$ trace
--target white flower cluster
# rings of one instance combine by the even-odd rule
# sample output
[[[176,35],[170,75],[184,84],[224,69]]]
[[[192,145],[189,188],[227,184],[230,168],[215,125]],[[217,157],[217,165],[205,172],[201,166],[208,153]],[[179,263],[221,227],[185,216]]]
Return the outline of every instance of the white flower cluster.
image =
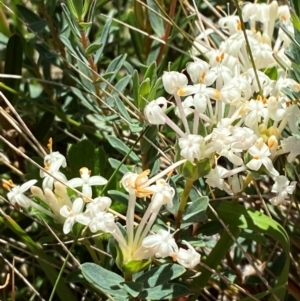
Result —
[[[52,139],[49,143],[50,154],[44,157],[45,169],[40,172],[40,176],[44,179],[42,184],[43,189],[36,186],[37,180],[31,180],[20,186],[14,185],[12,181],[6,181],[5,186],[9,191],[7,196],[11,204],[26,208],[33,207],[44,213],[63,224],[63,231],[66,235],[71,231],[75,223],[79,223],[89,228],[92,233],[100,231],[111,234],[117,242],[121,251],[124,264],[133,260],[147,260],[155,256],[159,258],[170,256],[180,264],[187,268],[194,268],[200,261],[200,255],[187,241],[182,241],[189,249],[179,248],[169,230],[161,230],[156,234],[149,234],[162,206],[172,207],[175,190],[161,177],[183,162],[176,163],[150,180],[147,175],[151,172],[147,170],[140,174],[129,172],[123,176],[121,183],[129,195],[129,200],[126,219],[126,236],[120,229],[115,220],[115,216],[108,210],[112,203],[110,198],[106,196],[92,197],[92,185],[105,185],[108,181],[100,176],[91,176],[91,171],[84,167],[80,169],[80,177],[68,181],[59,168],[66,167],[66,158],[58,152],[52,152]],[[151,197],[151,201],[138,226],[134,229],[134,218],[136,198]],[[81,192],[78,197],[68,195],[67,187],[81,187]],[[45,203],[45,206],[41,206],[32,198],[27,197],[24,193],[30,189],[34,197]]]
[[[175,71],[165,72],[162,77],[163,86],[166,92],[174,96],[176,107],[175,111],[182,124],[181,128],[165,114],[168,108],[166,99],[162,97],[149,103],[144,110],[145,119],[151,124],[166,125],[178,134],[178,144],[181,157],[195,163],[205,158],[216,158],[216,165],[206,177],[206,181],[210,186],[231,192],[238,193],[243,189],[242,176],[246,170],[263,172],[273,178],[275,185],[285,189],[286,193],[270,200],[274,204],[281,204],[284,199],[282,195],[292,194],[295,188],[293,183],[289,186],[285,177],[274,166],[274,162],[278,156],[288,154],[287,161],[292,162],[300,153],[300,140],[295,136],[288,136],[283,133],[285,129],[293,134],[299,134],[298,123],[300,112],[298,105],[298,101],[283,93],[283,88],[287,89],[292,93],[300,92],[300,84],[288,77],[275,60],[273,54],[280,56],[282,60],[287,61],[283,51],[289,46],[290,40],[280,28],[275,41],[273,35],[276,22],[283,23],[292,33],[293,29],[288,7],[279,5],[275,0],[268,4],[246,4],[242,9],[244,21],[249,22],[250,29],[246,30],[255,66],[254,70],[248,51],[238,16],[227,16],[219,20],[219,26],[223,29],[228,31],[229,38],[222,42],[218,49],[203,48],[203,44],[197,44],[193,52],[196,56],[196,48],[202,50],[208,58],[208,62],[195,58],[195,61],[188,64],[186,70],[191,83],[186,75]],[[226,158],[233,167],[230,171],[217,164],[220,157]],[[270,79],[264,71],[276,68],[277,80]],[[256,30],[257,20],[262,27],[262,32]],[[277,188],[271,191],[278,193]],[[192,119],[193,125],[188,124]],[[223,180],[228,178],[227,183]]]

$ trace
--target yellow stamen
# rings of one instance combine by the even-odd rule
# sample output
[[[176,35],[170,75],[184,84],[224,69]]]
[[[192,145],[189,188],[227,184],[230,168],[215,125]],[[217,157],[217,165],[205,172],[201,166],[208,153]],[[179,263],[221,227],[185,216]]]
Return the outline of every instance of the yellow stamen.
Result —
[[[167,178],[170,178],[172,175],[174,171],[175,170],[171,170],[167,175]]]
[[[85,173],[88,173],[90,176],[91,172],[92,171],[87,168],[87,167],[83,167],[79,170],[80,174],[81,175]]]
[[[185,94],[184,88],[179,88],[177,91],[177,95],[182,96]]]
[[[52,150],[53,140],[51,136],[48,141],[47,147],[51,152]]]
[[[216,100],[219,100],[221,98],[221,94],[219,90],[215,89],[214,93],[215,95]]]
[[[274,146],[275,142],[274,140],[269,139],[268,142],[268,147],[271,148]]]
[[[51,166],[50,162],[46,162],[44,169],[49,170],[50,168],[50,164]]]
[[[297,105],[299,101],[298,99],[295,99],[293,102],[294,105]]]
[[[241,30],[242,28],[242,26],[240,20],[237,24],[237,30]]]
[[[259,155],[254,155],[253,158],[254,159],[258,160],[260,158]]]
[[[201,84],[204,83],[204,79],[206,75],[206,74],[207,73],[203,72],[199,79],[199,83]]]
[[[11,187],[15,186],[12,180],[11,179],[9,180],[3,180],[5,179],[2,180],[3,182],[2,186],[7,190],[10,190],[11,188]]]

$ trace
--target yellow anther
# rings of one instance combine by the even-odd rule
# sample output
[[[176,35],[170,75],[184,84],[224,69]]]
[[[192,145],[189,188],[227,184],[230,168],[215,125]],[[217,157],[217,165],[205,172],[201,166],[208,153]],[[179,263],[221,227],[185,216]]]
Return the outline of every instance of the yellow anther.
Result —
[[[83,167],[79,170],[80,174],[81,175],[87,173],[90,175],[91,173],[91,169],[90,171],[87,167]]]
[[[52,150],[53,140],[51,136],[48,141],[47,148],[51,151]]]
[[[177,95],[180,96],[186,95],[185,94],[185,92],[183,88],[179,88],[177,91]]]
[[[237,30],[241,30],[242,29],[242,25],[240,21],[237,23]]]
[[[219,90],[215,89],[214,93],[215,95],[216,100],[219,100],[221,98],[221,94]]]
[[[204,83],[204,79],[206,75],[206,72],[203,72],[200,77],[199,79],[199,83],[201,84]]]
[[[3,187],[7,190],[10,190],[11,188],[11,187],[15,186],[12,180],[11,179],[9,180],[4,180],[3,178],[2,182],[3,180],[3,185],[2,183]]]
[[[50,162],[46,162],[45,167],[44,165],[44,169],[49,170],[50,168],[50,164],[51,166]]]
[[[255,155],[254,154],[253,159],[259,160],[257,159],[260,159],[259,155]]]

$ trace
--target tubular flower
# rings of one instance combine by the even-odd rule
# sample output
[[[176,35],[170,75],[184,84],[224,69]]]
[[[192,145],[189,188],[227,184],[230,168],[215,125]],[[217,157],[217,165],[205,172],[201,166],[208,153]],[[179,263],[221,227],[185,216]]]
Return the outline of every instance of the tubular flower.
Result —
[[[72,187],[82,187],[82,191],[83,195],[87,198],[91,198],[92,196],[92,190],[91,186],[100,185],[104,185],[108,182],[107,181],[106,179],[100,176],[90,176],[91,172],[88,168],[84,167],[83,166],[80,170],[80,172],[81,178],[74,178],[68,181],[67,184]]]
[[[191,269],[193,268],[200,263],[200,259],[201,257],[199,253],[195,250],[193,246],[190,245],[187,241],[183,240],[182,243],[186,245],[188,248],[187,250],[182,248],[180,248],[177,254],[176,259],[177,257],[177,262],[183,266],[183,267]]]
[[[188,80],[186,76],[184,74],[174,71],[170,71],[172,72],[164,72],[163,76],[162,77],[163,84],[166,92],[170,94],[175,94],[179,88],[186,86],[188,84]]]
[[[156,125],[165,124],[166,122],[166,117],[165,112],[167,108],[167,102],[165,98],[164,97],[160,97],[155,100],[151,101],[145,108],[144,110],[144,114],[147,120],[150,124]]]
[[[7,182],[9,183],[4,184],[4,187],[10,190],[7,195],[8,199],[9,200],[11,204],[15,205],[16,203],[22,207],[27,208],[31,206],[32,202],[33,201],[24,194],[31,186],[32,186],[38,181],[36,180],[31,180],[27,182],[26,182],[20,186],[18,185],[14,185],[12,181],[11,180]]]
[[[82,198],[77,198],[73,203],[71,209],[69,206],[65,205],[60,209],[60,214],[67,219],[64,221],[63,231],[66,235],[67,234],[71,231],[74,224],[75,224],[77,215],[79,215],[82,211],[84,206],[84,202]]]
[[[296,187],[297,182],[295,181],[290,182],[287,178],[288,177],[284,176],[281,175],[277,177],[276,176],[274,186],[273,184],[271,192],[277,193],[277,196],[270,199],[270,201],[272,204],[276,206],[282,204],[285,200],[288,195],[289,194],[293,194],[294,191]]]
[[[181,156],[186,159],[193,163],[195,159],[199,160],[201,156],[201,150],[200,152],[201,143],[205,141],[204,140],[202,136],[190,134],[184,137],[180,138],[179,139],[179,146],[181,150],[180,153]]]
[[[252,155],[253,159],[247,163],[247,167],[253,170],[258,171],[263,164],[270,174],[274,176],[278,176],[279,174],[277,170],[274,167],[270,158],[268,157],[272,154],[271,153],[268,147],[265,143],[264,144],[261,138],[260,138],[256,144],[249,148],[248,152]]]

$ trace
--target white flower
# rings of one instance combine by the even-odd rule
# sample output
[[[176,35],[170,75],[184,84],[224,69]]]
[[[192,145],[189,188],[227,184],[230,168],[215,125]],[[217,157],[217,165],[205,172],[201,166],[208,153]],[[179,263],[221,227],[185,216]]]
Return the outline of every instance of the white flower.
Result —
[[[153,193],[146,189],[144,189],[143,185],[149,180],[148,175],[150,172],[150,170],[145,170],[147,171],[144,171],[140,174],[129,172],[125,174],[121,180],[121,184],[127,192],[128,192],[137,196],[138,197],[142,197],[149,196],[149,191],[151,194]]]
[[[50,138],[47,146],[50,151],[50,153],[44,157],[44,163],[47,167],[50,163],[51,164],[59,162],[60,164],[58,168],[59,170],[60,166],[66,167],[66,159],[63,155],[58,152],[53,152],[52,149],[53,142],[52,138]]]
[[[186,245],[188,248],[187,250],[182,248],[180,248],[177,254],[177,262],[183,266],[183,267],[191,269],[193,268],[200,263],[200,259],[201,257],[199,253],[195,250],[193,246],[190,245],[187,241],[183,240],[182,243]]]
[[[170,71],[172,72],[164,72],[162,79],[164,87],[167,93],[172,94],[178,93],[177,92],[178,88],[186,86],[188,84],[188,80],[186,76],[184,74],[174,71]]]
[[[82,194],[87,198],[91,198],[92,196],[92,190],[91,186],[100,185],[104,185],[108,182],[107,181],[106,179],[100,176],[94,176],[90,177],[91,172],[88,168],[84,167],[80,168],[80,172],[81,178],[74,178],[70,180],[69,180],[67,184],[72,187],[82,187]]]
[[[214,188],[216,187],[220,189],[220,190],[224,190],[225,186],[224,185],[224,179],[222,178],[224,174],[226,174],[228,171],[224,167],[217,165],[215,168],[210,170],[209,174],[205,176],[206,180],[206,183],[210,186]]]
[[[170,227],[168,231],[160,229],[157,233],[157,234],[150,235],[143,239],[142,246],[148,249],[152,249],[152,253],[158,258],[170,256],[178,252],[178,247],[172,234],[170,234]]]
[[[166,116],[165,112],[167,108],[167,102],[165,98],[163,97],[156,98],[158,99],[152,101],[148,104],[146,106],[144,110],[144,114],[147,120],[150,124],[156,125],[165,124],[166,122]]]
[[[251,128],[254,126],[256,126],[260,121],[262,116],[263,116],[265,104],[261,101],[252,99],[249,102],[247,107],[249,111],[245,119],[245,125],[246,125]]]
[[[67,234],[71,231],[74,224],[75,224],[77,215],[79,215],[82,211],[84,206],[84,202],[82,198],[77,198],[73,203],[71,209],[69,206],[65,205],[60,209],[60,214],[67,219],[64,221],[63,231],[66,235]]]
[[[67,182],[67,179],[64,174],[59,171],[62,162],[59,160],[57,161],[53,161],[51,164],[50,162],[46,163],[45,169],[49,172],[47,173],[42,170],[40,170],[40,175],[43,179],[44,178],[42,185],[44,191],[47,187],[48,188],[51,190],[53,189],[54,181],[55,183],[56,179],[64,183]]]
[[[289,163],[293,161],[300,153],[300,139],[299,139],[294,136],[291,136],[281,141],[281,146],[284,151],[290,153],[287,158],[287,160]]]
[[[230,35],[232,35],[238,31],[239,17],[236,15],[227,15],[229,16],[222,17],[219,19],[218,24],[222,29],[226,29],[228,30]]]
[[[295,104],[287,106],[286,110],[286,114],[288,122],[289,127],[292,133],[295,134],[299,132],[298,125],[298,121],[300,114],[300,110],[298,106],[298,104]]]
[[[278,176],[279,174],[277,170],[274,167],[270,158],[268,157],[271,155],[270,151],[268,147],[265,143],[263,143],[261,137],[257,142],[256,144],[249,148],[248,152],[252,155],[253,159],[246,164],[247,167],[253,170],[258,171],[263,164],[267,170],[270,174],[274,176]]]
[[[52,151],[44,157],[44,163],[45,165],[51,163],[49,164],[53,164],[55,162],[59,162],[60,164],[60,166],[65,167],[67,166],[66,162],[66,158],[61,154],[57,151],[58,152],[52,152]]]
[[[85,212],[76,216],[76,221],[84,225],[88,226],[91,232],[94,233],[98,231],[109,232],[111,231],[108,231],[112,228],[111,225],[111,218],[113,218],[113,223],[114,221],[114,216],[110,213],[108,213],[104,211],[100,211],[92,210],[91,205]],[[109,228],[107,227],[109,224]],[[92,204],[87,204],[90,205]]]
[[[278,194],[277,196],[270,199],[270,202],[274,205],[279,205],[284,202],[285,198],[289,195],[287,194],[293,194],[294,191],[296,187],[297,182],[295,181],[290,182],[287,178],[288,177],[284,176],[281,175],[275,178],[275,182],[273,186],[271,191]]]
[[[187,71],[190,76],[193,83],[201,83],[203,80],[205,76],[205,74],[209,69],[210,67],[208,63],[204,61],[200,60],[199,61],[191,62],[187,64]]]
[[[204,140],[202,136],[189,134],[185,137],[179,138],[179,141],[178,141],[180,149],[181,149],[180,154],[182,157],[188,160],[193,163],[195,159],[199,160],[201,156],[201,154],[200,150],[201,144]]]
[[[173,199],[175,194],[175,190],[163,179],[159,179],[156,183],[156,185],[151,185],[151,186],[147,188],[152,191],[153,191],[153,193],[150,206],[151,206],[151,211],[158,211],[161,207],[163,205],[167,205],[168,209],[173,207]]]
[[[13,205],[17,203],[18,204],[22,207],[27,208],[31,206],[32,200],[23,194],[27,191],[27,190],[37,182],[37,180],[31,180],[27,182],[26,182],[20,186],[16,185],[15,185],[11,188],[10,189],[9,185],[5,185],[6,188],[7,186],[10,190],[7,195],[8,199]]]

